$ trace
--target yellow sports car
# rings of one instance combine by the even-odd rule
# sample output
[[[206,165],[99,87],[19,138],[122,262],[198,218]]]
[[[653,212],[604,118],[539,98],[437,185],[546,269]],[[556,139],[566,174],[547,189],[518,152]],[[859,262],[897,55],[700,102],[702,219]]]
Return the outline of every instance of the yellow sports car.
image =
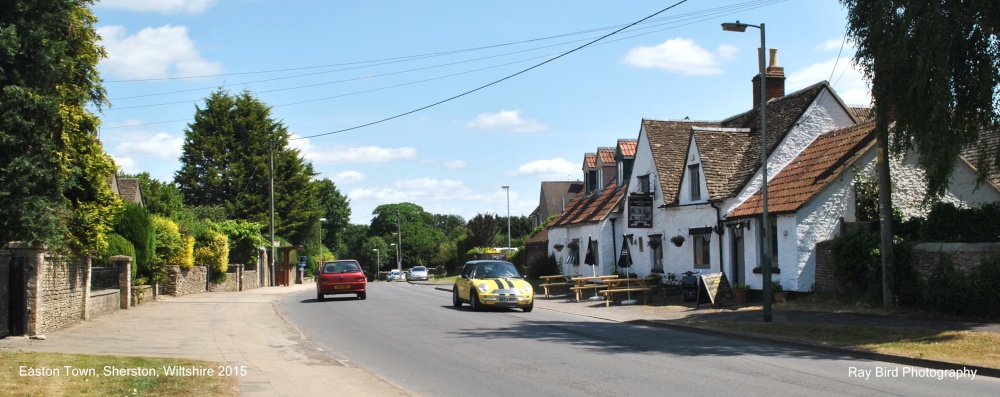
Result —
[[[473,310],[479,310],[486,307],[520,308],[525,312],[531,312],[533,308],[533,291],[531,285],[521,277],[515,266],[510,262],[490,260],[475,260],[466,263],[453,287],[453,307],[461,307],[463,303],[468,303]]]

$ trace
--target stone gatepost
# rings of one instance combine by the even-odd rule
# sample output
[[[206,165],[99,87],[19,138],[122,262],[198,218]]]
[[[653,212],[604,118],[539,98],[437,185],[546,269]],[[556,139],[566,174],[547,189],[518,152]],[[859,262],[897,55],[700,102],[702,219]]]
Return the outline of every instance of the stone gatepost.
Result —
[[[128,309],[132,300],[131,275],[132,257],[121,255],[117,255],[110,258],[111,263],[118,267],[119,271],[120,304],[120,309]]]

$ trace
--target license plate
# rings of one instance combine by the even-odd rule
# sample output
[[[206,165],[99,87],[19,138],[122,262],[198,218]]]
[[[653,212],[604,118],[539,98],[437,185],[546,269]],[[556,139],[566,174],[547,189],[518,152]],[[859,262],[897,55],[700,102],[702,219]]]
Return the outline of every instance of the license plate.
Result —
[[[334,289],[349,289],[350,287],[350,285],[343,284],[341,285],[336,285],[335,284]]]
[[[500,297],[499,300],[500,303],[515,303],[517,302],[516,298],[512,297]]]

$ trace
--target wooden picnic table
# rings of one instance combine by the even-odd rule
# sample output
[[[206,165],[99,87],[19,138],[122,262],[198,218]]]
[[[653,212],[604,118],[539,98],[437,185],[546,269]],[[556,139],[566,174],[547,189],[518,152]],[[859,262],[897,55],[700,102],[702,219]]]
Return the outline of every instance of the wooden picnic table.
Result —
[[[579,302],[582,300],[582,291],[591,289],[595,290],[608,288],[608,286],[602,282],[605,280],[618,278],[618,275],[605,275],[603,276],[590,276],[574,277],[570,280],[577,284],[569,289],[576,293],[576,301]]]
[[[576,284],[571,279],[580,275],[549,275],[547,276],[538,276],[544,282],[539,286],[543,287],[545,296],[546,298],[550,297],[550,288],[554,287],[563,286],[572,286]]]
[[[640,292],[643,294],[644,304],[648,303],[646,294],[651,290],[648,283],[655,279],[651,277],[645,277],[641,278],[626,278],[606,279],[601,281],[608,287],[598,292],[606,297],[606,306],[610,306],[613,301],[613,295],[617,293],[623,293]]]

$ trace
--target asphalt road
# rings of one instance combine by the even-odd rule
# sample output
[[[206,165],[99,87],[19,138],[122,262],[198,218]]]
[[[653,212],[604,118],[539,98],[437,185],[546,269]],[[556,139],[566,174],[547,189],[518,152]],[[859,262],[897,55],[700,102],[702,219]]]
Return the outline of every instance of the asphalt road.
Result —
[[[298,327],[314,346],[347,365],[362,366],[414,394],[426,396],[493,396],[530,395],[560,396],[711,395],[890,395],[993,396],[1000,387],[1000,380],[984,377],[955,379],[939,372],[907,372],[918,368],[783,347],[626,324],[561,313],[536,306],[532,313],[510,310],[471,312],[468,307],[452,308],[450,294],[428,285],[382,282],[369,284],[368,300],[355,300],[353,296],[318,302],[312,290],[286,297],[281,303],[282,314]]]

